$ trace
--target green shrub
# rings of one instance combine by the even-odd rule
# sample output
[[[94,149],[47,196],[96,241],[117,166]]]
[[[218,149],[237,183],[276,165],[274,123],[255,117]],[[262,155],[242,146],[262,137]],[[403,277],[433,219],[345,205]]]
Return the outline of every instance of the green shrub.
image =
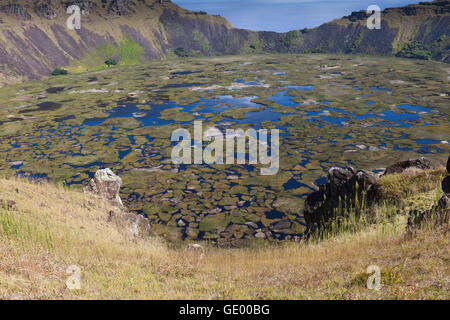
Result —
[[[311,30],[307,28],[303,28],[301,31],[302,34],[305,34],[309,32]]]
[[[398,57],[417,59],[430,60],[431,58],[431,52],[420,43],[416,41],[406,43],[404,47],[395,55]]]
[[[52,73],[53,76],[67,75],[68,73],[68,71],[64,69],[58,68],[56,68]]]
[[[109,43],[105,43],[98,47],[94,55],[89,56],[89,61],[84,62],[90,66],[94,61],[94,64],[98,64],[105,63],[106,65],[105,57],[108,58],[113,59],[117,62],[107,66],[119,65],[134,65],[140,63],[142,59],[142,55],[145,49],[136,42],[131,39],[129,35],[123,33],[123,41],[118,42],[116,46]]]
[[[290,48],[293,44],[294,42],[300,35],[299,31],[295,30],[294,30],[286,33],[282,40],[282,43],[288,48]]]
[[[108,67],[117,65],[117,61],[112,58],[108,58],[105,62],[105,63]]]
[[[322,46],[315,48],[311,50],[311,53],[327,53],[328,51],[328,47],[324,45],[320,45]]]
[[[179,47],[175,49],[174,52],[178,57],[188,57],[188,54],[183,47]]]

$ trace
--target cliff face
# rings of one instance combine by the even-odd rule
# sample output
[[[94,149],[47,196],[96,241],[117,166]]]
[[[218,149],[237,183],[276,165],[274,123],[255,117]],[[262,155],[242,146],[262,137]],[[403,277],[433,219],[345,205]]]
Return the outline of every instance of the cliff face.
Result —
[[[150,0],[80,0],[76,1],[44,0],[31,1],[4,1],[0,6],[0,71],[4,78],[16,76],[25,76],[31,79],[47,75],[57,67],[71,67],[77,69],[91,69],[102,65],[105,58],[115,56],[122,63],[129,64],[148,60],[159,59],[172,54],[176,48],[181,47],[190,55],[236,54],[241,52],[242,48],[248,48],[249,40],[255,38],[260,41],[257,33],[245,30],[235,29],[223,18],[185,10],[168,1]],[[80,5],[81,13],[81,30],[69,30],[65,24],[69,16],[65,9],[72,4]],[[270,37],[262,35],[261,42],[274,43],[280,36],[273,32]]]
[[[35,0],[31,1],[17,0],[0,0],[0,83],[12,80],[32,79],[47,75],[56,67],[68,67],[78,71],[100,68],[106,58],[114,56],[122,64],[131,64],[166,57],[174,54],[175,49],[180,48],[183,55],[211,55],[268,52],[286,53],[321,52],[390,55],[406,52],[405,45],[415,44],[410,48],[425,51],[433,59],[449,62],[450,33],[450,1],[441,1],[385,10],[381,30],[370,30],[366,28],[366,16],[364,12],[357,12],[310,30],[293,31],[286,34],[271,32],[256,32],[233,28],[224,18],[185,10],[168,1],[152,0]],[[67,17],[66,8],[74,3],[81,8],[81,30],[69,30],[66,25]]]
[[[350,15],[322,25],[315,29],[291,32],[289,51],[294,52],[316,51],[316,52],[339,53],[366,54],[407,56],[406,53],[411,53],[411,57],[420,58],[421,51],[428,58],[446,62],[450,62],[450,1],[440,1],[428,2],[404,7],[387,9],[382,12],[381,30],[369,30],[366,25],[367,17],[366,12],[354,12]]]

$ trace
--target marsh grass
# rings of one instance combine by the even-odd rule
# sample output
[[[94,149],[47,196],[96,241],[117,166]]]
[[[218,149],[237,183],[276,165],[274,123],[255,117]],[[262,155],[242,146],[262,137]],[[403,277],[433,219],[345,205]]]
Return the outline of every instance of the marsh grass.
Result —
[[[0,235],[4,238],[10,241],[17,242],[23,247],[28,242],[32,242],[40,244],[48,250],[53,251],[54,247],[54,243],[52,234],[50,230],[48,217],[45,213],[43,214],[30,213],[20,212],[18,213],[8,209],[2,209],[0,212]],[[4,208],[7,207],[5,202]]]
[[[405,217],[411,213],[414,220],[414,213],[413,208],[417,212],[431,209],[431,217],[429,220],[434,222],[436,213],[435,209],[442,194],[441,181],[446,176],[446,172],[444,168],[439,168],[425,171],[408,169],[405,173],[383,176],[380,181],[382,190],[381,193],[382,199],[378,202],[374,204],[368,204],[366,192],[357,190],[360,186],[356,185],[356,190],[352,200],[339,198],[339,202],[337,207],[330,216],[335,217],[329,221],[325,221],[319,228],[315,228],[309,238],[310,243],[324,240],[328,240],[338,235],[344,235],[362,231],[371,225],[378,224],[381,228],[382,235],[389,229],[395,233],[399,232],[399,225],[401,217]],[[422,227],[428,230],[435,228],[434,223],[427,223]]]
[[[185,244],[169,245],[159,238],[143,239],[132,237],[127,230],[107,221],[108,204],[86,195],[50,183],[32,184],[25,180],[0,179],[0,199],[14,200],[17,205],[13,208],[0,210],[0,299],[308,299],[449,299],[449,248],[448,226],[419,231],[414,237],[406,237],[406,216],[403,209],[386,201],[370,208],[360,207],[362,215],[349,214],[348,228],[341,222],[327,238],[306,242],[260,243],[250,248],[222,249],[203,243],[204,250],[201,254],[187,250]],[[383,286],[381,291],[368,290],[365,284],[367,277],[366,270],[369,265],[378,265],[381,270]],[[65,284],[68,277],[66,270],[72,264],[81,268],[81,290],[69,290]],[[423,183],[429,185],[420,192],[427,194],[437,193],[435,180],[440,174],[422,174]],[[379,218],[366,224],[368,214]],[[422,199],[422,195],[414,193],[409,197]],[[427,202],[435,201],[436,195]]]

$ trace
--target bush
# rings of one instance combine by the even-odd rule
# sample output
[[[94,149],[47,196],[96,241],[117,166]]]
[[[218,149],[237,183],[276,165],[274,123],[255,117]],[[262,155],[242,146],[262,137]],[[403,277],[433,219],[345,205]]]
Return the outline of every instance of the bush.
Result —
[[[324,45],[320,45],[322,46],[315,48],[311,50],[311,53],[315,53],[324,54],[328,52],[328,47]]]
[[[175,49],[174,52],[178,57],[188,57],[188,54],[183,47],[179,47]]]
[[[430,60],[431,58],[431,52],[425,48],[422,44],[416,41],[412,42],[410,42],[405,45],[396,55],[398,57],[417,59]]]
[[[64,69],[58,68],[56,68],[52,73],[53,76],[67,75],[68,73],[68,71]]]
[[[309,32],[311,30],[307,28],[303,28],[301,31],[302,34],[305,34]]]
[[[112,58],[108,58],[105,62],[105,63],[108,67],[117,65],[117,61]]]
[[[299,31],[295,30],[294,31],[290,31],[285,34],[281,41],[287,48],[290,48],[293,44],[296,39],[300,36],[299,33]]]

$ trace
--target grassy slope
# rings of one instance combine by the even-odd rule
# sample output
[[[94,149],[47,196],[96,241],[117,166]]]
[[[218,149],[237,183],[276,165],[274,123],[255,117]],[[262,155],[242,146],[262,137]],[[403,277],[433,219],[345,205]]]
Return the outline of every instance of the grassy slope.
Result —
[[[17,209],[0,209],[0,299],[48,299],[92,298],[107,299],[137,298],[152,299],[207,299],[212,298],[251,299],[351,299],[356,298],[449,299],[449,247],[448,226],[435,230],[424,230],[412,238],[405,235],[405,208],[393,221],[381,220],[379,224],[368,227],[357,233],[345,233],[318,243],[287,243],[279,245],[260,245],[254,248],[238,249],[223,249],[206,246],[204,256],[183,250],[185,244],[169,245],[156,238],[146,240],[133,238],[126,231],[107,221],[108,206],[80,193],[49,184],[35,185],[23,180],[0,179],[0,199],[17,201]],[[401,175],[394,175],[382,180],[385,195],[391,198],[398,197],[404,199],[396,206],[390,205],[373,208],[377,214],[412,205],[430,206],[440,194],[439,183],[445,173],[444,168],[421,173],[412,172]],[[370,265],[378,265],[381,269],[384,287],[379,292],[368,290],[365,285],[367,277],[366,268]],[[67,267],[74,264],[82,268],[82,290],[69,292],[65,284]]]

